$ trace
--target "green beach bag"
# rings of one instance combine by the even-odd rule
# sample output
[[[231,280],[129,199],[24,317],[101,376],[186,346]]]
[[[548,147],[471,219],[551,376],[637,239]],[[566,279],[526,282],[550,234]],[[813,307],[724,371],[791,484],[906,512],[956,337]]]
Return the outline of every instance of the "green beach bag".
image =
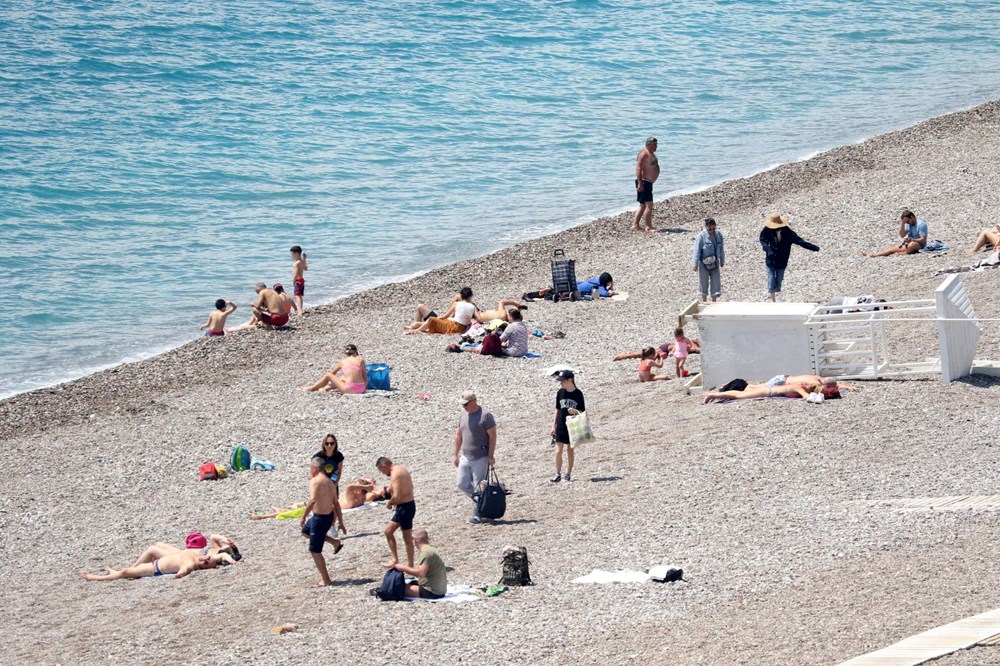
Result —
[[[245,471],[249,469],[251,462],[251,457],[244,445],[240,444],[233,449],[230,460],[230,470],[235,471]]]

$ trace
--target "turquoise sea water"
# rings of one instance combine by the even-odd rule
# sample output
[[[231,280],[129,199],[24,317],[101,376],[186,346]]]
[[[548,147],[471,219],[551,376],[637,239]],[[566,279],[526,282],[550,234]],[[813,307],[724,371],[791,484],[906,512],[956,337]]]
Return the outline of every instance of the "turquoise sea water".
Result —
[[[876,1],[681,0],[670,3],[583,0],[559,2],[273,1],[222,3],[5,0],[0,6],[0,272],[11,305],[0,322],[0,398],[154,353],[192,339],[218,296],[246,304],[257,281],[290,283],[289,246],[301,243],[309,254],[307,301],[313,303],[633,206],[632,162],[646,135],[658,135],[663,173],[656,194],[701,187],[1000,96],[1000,4],[993,0],[895,3]]]

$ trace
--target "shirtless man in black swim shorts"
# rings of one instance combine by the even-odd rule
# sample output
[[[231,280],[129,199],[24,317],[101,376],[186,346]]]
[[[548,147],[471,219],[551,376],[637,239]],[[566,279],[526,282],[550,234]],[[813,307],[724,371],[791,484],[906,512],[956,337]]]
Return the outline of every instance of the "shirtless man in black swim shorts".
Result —
[[[639,207],[634,217],[632,231],[643,231],[641,222],[645,220],[645,231],[650,232],[656,231],[652,225],[653,206],[653,184],[660,174],[660,168],[655,153],[657,149],[657,138],[649,137],[646,141],[644,149],[639,152],[636,160],[635,183]]]
[[[412,479],[407,469],[385,457],[381,457],[376,461],[376,466],[379,471],[389,477],[389,490],[391,497],[386,503],[387,508],[394,511],[384,531],[392,557],[391,561],[384,564],[389,568],[399,562],[395,534],[396,530],[401,528],[407,553],[407,563],[411,568],[414,564],[414,544],[412,536],[413,519],[416,511],[416,505],[414,499]]]
[[[83,579],[90,581],[103,581],[125,579],[135,579],[145,577],[156,577],[168,574],[174,574],[174,578],[182,578],[192,572],[198,570],[216,568],[220,563],[233,564],[237,562],[227,553],[220,553],[212,555],[201,555],[198,551],[184,550],[167,554],[149,562],[145,562],[119,570],[108,567],[108,575],[98,575],[83,573]]]

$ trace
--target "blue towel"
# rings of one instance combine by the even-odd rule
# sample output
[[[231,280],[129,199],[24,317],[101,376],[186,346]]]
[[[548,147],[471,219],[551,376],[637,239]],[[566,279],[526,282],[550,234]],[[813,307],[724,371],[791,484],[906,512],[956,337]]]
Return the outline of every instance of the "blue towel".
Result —
[[[939,240],[928,240],[924,247],[919,251],[924,252],[943,252],[949,249],[948,245]]]
[[[529,352],[524,356],[521,358],[530,359],[540,358],[542,355],[537,353]]]

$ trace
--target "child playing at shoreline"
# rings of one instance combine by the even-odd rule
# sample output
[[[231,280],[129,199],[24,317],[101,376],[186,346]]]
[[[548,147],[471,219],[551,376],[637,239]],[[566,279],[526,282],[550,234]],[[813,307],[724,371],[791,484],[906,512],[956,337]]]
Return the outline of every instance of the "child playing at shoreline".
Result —
[[[200,326],[200,330],[205,330],[205,336],[223,336],[225,333],[225,324],[228,317],[238,308],[233,302],[222,299],[217,299],[215,303],[216,310],[211,312],[206,323]]]
[[[638,370],[638,374],[640,382],[647,382],[659,380],[668,380],[672,378],[667,375],[658,375],[653,372],[652,367],[663,368],[663,360],[657,356],[657,350],[653,347],[646,347],[641,353],[641,359]]]
[[[574,462],[574,450],[570,443],[569,433],[566,424],[566,418],[570,415],[576,415],[586,410],[583,393],[576,387],[574,373],[570,370],[561,370],[554,376],[560,383],[560,387],[557,391],[553,425],[550,433],[556,446],[555,463],[556,474],[549,481],[554,483],[564,480],[570,483]],[[561,475],[562,457],[564,445],[567,451],[567,466],[565,476]]]
[[[684,369],[684,364],[689,354],[689,350],[692,345],[692,341],[685,337],[683,328],[679,327],[674,330],[675,339],[674,354],[677,379],[690,375],[688,371]]]
[[[291,256],[293,260],[293,301],[296,307],[297,313],[300,317],[303,313],[303,301],[305,285],[304,272],[308,267],[306,260],[306,255],[299,245],[295,245],[290,248]]]

